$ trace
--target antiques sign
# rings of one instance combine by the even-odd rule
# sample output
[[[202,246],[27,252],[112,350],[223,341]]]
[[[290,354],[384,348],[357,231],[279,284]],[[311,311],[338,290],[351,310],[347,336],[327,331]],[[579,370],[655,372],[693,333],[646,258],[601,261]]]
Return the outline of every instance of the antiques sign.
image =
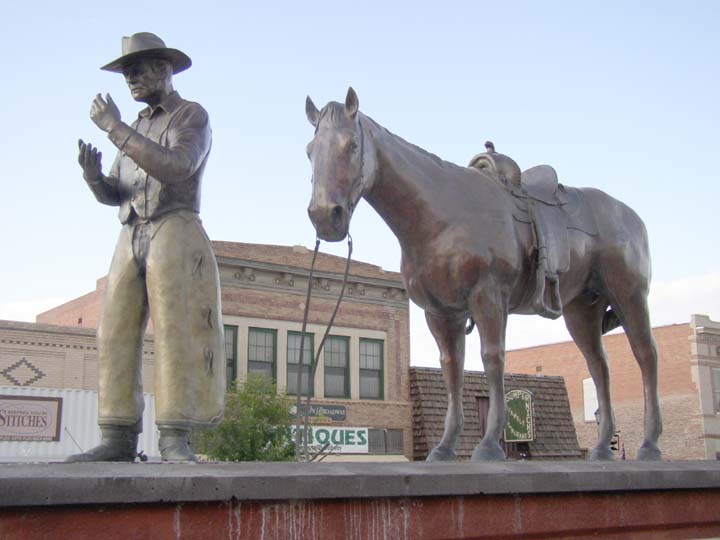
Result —
[[[12,395],[0,395],[0,441],[60,441],[62,403],[62,398],[46,397],[36,397]]]
[[[515,389],[507,392],[505,397],[507,412],[507,422],[504,433],[504,440],[507,442],[529,442],[534,440],[534,423],[532,401],[532,395],[529,391],[520,389]]]
[[[310,408],[309,417],[324,417],[333,421],[345,421],[347,413],[346,407],[342,405],[335,405],[315,404],[311,403]],[[297,408],[295,404],[291,408],[291,414],[294,418],[297,416]],[[306,404],[301,404],[300,409],[302,415],[304,415],[306,408]]]
[[[308,431],[308,444],[313,447],[322,447],[328,444],[328,451],[333,453],[350,454],[365,454],[369,453],[368,439],[369,441],[368,428],[341,427],[323,426],[309,426]]]

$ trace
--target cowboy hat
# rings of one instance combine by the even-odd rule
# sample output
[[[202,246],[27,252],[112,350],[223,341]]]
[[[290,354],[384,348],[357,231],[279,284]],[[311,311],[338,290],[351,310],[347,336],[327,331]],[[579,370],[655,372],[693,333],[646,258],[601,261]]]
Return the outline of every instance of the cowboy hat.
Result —
[[[140,32],[128,37],[122,37],[122,56],[100,68],[104,70],[117,73],[122,73],[124,67],[139,60],[147,58],[154,58],[163,59],[169,61],[173,68],[173,74],[183,71],[190,67],[192,63],[190,58],[184,53],[176,49],[166,47],[162,39],[154,34],[147,32]]]

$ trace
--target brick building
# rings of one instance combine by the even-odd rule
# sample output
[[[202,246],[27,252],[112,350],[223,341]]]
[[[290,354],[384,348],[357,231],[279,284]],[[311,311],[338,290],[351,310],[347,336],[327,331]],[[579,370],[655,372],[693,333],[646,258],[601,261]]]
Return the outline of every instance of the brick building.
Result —
[[[407,295],[400,275],[370,264],[352,261],[346,292],[311,385],[312,403],[320,409],[329,429],[367,429],[369,441],[363,452],[412,457],[412,432],[409,393],[409,309]],[[215,241],[213,245],[220,273],[223,315],[225,330],[228,380],[241,379],[250,371],[270,375],[277,381],[279,391],[296,395],[299,346],[312,251],[300,246],[277,246]],[[0,321],[0,385],[95,390],[97,381],[95,334],[105,283],[105,278],[97,280],[95,291],[38,315],[36,324]],[[313,292],[305,342],[306,358],[317,351],[341,288],[345,266],[345,258],[319,253],[313,277]],[[143,359],[144,390],[152,393],[154,373],[152,328],[149,324]],[[301,384],[304,393],[308,383],[305,374]]]
[[[664,425],[660,443],[664,459],[673,460],[702,459],[720,459],[720,324],[703,315],[693,315],[689,324],[678,324],[654,328],[653,332],[659,348],[659,392]],[[572,341],[508,351],[506,357],[506,372],[525,373],[561,376],[565,379],[573,417],[580,445],[585,448],[593,448],[596,442],[597,428],[594,412],[597,408],[595,389],[583,357]],[[624,334],[615,334],[602,337],[609,361],[611,395],[621,446],[624,446],[628,459],[633,459],[643,437],[643,417],[644,411],[641,373]]]

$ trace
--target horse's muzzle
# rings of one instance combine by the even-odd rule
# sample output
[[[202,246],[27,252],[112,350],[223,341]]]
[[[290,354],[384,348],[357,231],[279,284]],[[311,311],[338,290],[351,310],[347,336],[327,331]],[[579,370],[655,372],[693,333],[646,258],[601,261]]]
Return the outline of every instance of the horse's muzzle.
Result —
[[[318,237],[326,241],[334,242],[343,240],[347,235],[348,231],[350,214],[340,205],[323,205],[311,204],[308,209],[308,215],[316,230]]]

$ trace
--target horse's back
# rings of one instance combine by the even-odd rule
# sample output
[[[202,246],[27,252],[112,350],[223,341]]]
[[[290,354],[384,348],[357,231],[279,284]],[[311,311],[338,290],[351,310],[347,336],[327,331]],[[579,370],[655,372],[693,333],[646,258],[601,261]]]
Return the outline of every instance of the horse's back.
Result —
[[[587,209],[591,212],[599,230],[599,234],[609,240],[620,236],[632,241],[641,241],[647,245],[647,233],[645,225],[637,213],[625,203],[596,188],[575,188],[579,195],[584,199]]]

